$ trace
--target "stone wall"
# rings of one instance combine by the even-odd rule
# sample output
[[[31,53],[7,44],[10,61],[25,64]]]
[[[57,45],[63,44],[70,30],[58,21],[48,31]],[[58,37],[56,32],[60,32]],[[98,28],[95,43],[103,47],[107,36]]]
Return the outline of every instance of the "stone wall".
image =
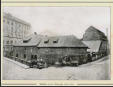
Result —
[[[14,51],[13,55],[15,58],[18,53],[18,59],[22,60],[29,61],[31,60],[31,56],[33,55],[37,55],[37,58],[42,58],[46,61],[51,64],[54,64],[57,60],[58,62],[59,58],[61,58],[65,56],[74,55],[76,56],[77,54],[77,56],[84,55],[85,55],[87,51],[86,52],[87,48],[64,48],[66,47],[62,48],[44,48],[30,47],[14,47]]]

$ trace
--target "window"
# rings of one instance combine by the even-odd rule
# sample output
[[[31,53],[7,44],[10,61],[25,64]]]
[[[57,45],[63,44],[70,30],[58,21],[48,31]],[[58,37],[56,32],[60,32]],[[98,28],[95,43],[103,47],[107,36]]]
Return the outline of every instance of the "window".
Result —
[[[9,21],[7,21],[7,24],[9,24]]]
[[[13,22],[10,24],[13,25]]]
[[[58,40],[54,40],[53,43],[58,43]]]
[[[24,58],[26,58],[26,54],[24,54]]]
[[[35,58],[37,58],[37,55],[35,55]]]
[[[11,27],[11,31],[13,32],[13,27]]]
[[[26,51],[26,48],[23,49]]]
[[[3,39],[3,44],[5,44],[5,41]]]
[[[19,26],[20,27],[21,27],[20,23]]]
[[[2,21],[5,22],[5,19]]]
[[[53,43],[58,43],[58,38],[54,38],[53,41]]]
[[[25,43],[29,42],[32,38],[28,38],[30,39],[23,40],[23,43]]]
[[[26,53],[26,48],[24,48],[24,53]]]
[[[16,54],[16,57],[18,57],[18,54]]]
[[[13,41],[11,41],[11,44],[13,44]]]
[[[32,54],[31,57],[32,60],[34,58]]]
[[[7,44],[9,44],[9,41],[7,41]]]
[[[44,43],[48,43],[49,41],[50,40],[45,40]]]
[[[31,60],[36,60],[37,59],[37,55],[31,55]]]
[[[13,56],[13,51],[11,51],[10,54],[10,56]]]
[[[27,43],[28,41],[27,40],[23,40],[23,43]]]

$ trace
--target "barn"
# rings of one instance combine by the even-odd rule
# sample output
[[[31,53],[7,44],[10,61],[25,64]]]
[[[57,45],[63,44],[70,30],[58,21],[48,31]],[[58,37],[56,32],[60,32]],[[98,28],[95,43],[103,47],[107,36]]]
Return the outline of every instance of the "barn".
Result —
[[[82,42],[90,48],[86,50],[88,51],[88,52],[96,54],[96,56],[95,54],[96,58],[102,58],[100,57],[104,56],[108,54],[108,43],[107,36],[105,36],[105,34],[98,29],[92,26],[90,26],[86,31],[84,35],[83,36]]]
[[[84,58],[84,54],[85,56],[87,52],[87,48],[89,48],[82,42],[73,35],[59,36],[49,36],[37,35],[36,33],[32,35],[31,35],[28,37],[24,39],[22,43],[17,43],[19,44],[14,45],[13,57],[11,58],[15,58],[13,59],[20,61],[24,63],[27,63],[34,58],[34,57],[38,59],[39,58],[40,58],[44,59],[47,63],[51,64],[55,64],[56,61],[60,60],[60,58],[63,58],[61,57],[72,55],[76,57],[80,57],[81,59]]]

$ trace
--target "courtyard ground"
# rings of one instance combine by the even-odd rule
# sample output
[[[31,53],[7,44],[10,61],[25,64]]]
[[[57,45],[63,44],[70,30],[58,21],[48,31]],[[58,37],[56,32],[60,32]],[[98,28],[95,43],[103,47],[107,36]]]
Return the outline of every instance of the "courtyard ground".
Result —
[[[110,60],[109,56],[105,56],[107,57],[103,57],[103,58],[96,61],[81,65],[78,67],[72,67],[68,66],[62,67],[56,67],[52,66],[47,68],[42,69],[30,68],[27,66],[23,64],[17,62],[8,58],[4,57],[3,62],[3,74],[2,76],[3,80],[109,80],[110,78]]]

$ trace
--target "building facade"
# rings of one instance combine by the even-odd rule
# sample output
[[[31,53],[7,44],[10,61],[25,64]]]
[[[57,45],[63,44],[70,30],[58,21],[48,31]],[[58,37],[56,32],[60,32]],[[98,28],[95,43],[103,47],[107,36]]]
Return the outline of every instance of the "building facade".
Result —
[[[31,25],[28,23],[16,17],[15,17],[8,13],[4,13],[3,16],[3,41],[4,55],[8,54],[8,52],[9,52],[13,49],[12,46],[17,43],[23,40],[23,38],[29,35],[30,33]]]
[[[49,36],[32,35],[30,39],[30,37],[24,40],[23,39],[23,43],[16,44],[14,47],[14,51],[13,58],[16,58],[16,60],[20,60],[21,62],[21,60],[27,62],[32,60],[33,58],[33,56],[38,59],[40,59],[40,58],[45,60],[48,64],[55,64],[55,62],[60,60],[62,58],[66,56],[74,56],[75,61],[76,59],[77,58],[81,56],[81,59],[85,58],[84,55],[86,55],[87,51],[87,48],[89,48],[78,39],[74,36],[73,35],[65,36],[51,36],[47,37]]]

